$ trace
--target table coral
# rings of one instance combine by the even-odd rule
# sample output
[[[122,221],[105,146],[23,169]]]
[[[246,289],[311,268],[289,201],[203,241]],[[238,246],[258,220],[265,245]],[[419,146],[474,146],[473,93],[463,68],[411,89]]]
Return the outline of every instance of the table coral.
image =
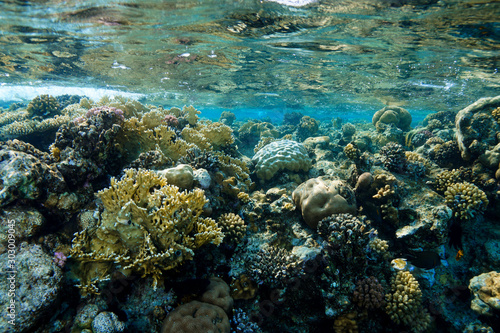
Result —
[[[312,178],[298,186],[293,192],[292,197],[295,204],[301,211],[305,221],[311,228],[316,228],[320,220],[333,214],[347,213],[356,214],[357,209],[356,204],[356,200],[354,192],[347,183],[339,180],[330,181],[319,178]]]
[[[188,192],[180,192],[178,187],[167,184],[167,180],[150,171],[127,169],[121,180],[112,179],[110,187],[97,193],[105,207],[100,223],[96,228],[84,230],[75,235],[71,255],[84,265],[89,264],[95,268],[99,268],[96,273],[89,269],[84,270],[87,274],[82,277],[83,283],[89,284],[96,274],[105,276],[114,265],[118,265],[126,273],[132,271],[138,272],[144,276],[151,275],[156,283],[160,278],[163,271],[174,268],[186,260],[192,259],[195,249],[207,243],[220,244],[224,236],[214,220],[200,216],[207,201],[202,190],[198,189]],[[107,265],[97,265],[103,262]]]

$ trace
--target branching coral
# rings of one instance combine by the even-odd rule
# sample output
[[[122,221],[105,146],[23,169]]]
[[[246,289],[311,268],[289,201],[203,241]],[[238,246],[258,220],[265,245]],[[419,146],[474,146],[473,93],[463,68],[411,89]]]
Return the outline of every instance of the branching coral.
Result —
[[[200,216],[207,201],[202,190],[196,189],[190,192],[180,192],[178,187],[167,185],[167,180],[151,171],[128,169],[120,181],[112,178],[110,187],[98,193],[105,208],[99,225],[95,228],[78,233],[73,241],[72,256],[84,264],[94,265],[95,270],[85,270],[90,276],[84,276],[84,284],[90,283],[94,272],[105,276],[113,266],[121,267],[125,274],[133,270],[145,276],[151,275],[156,283],[164,271],[175,267],[193,257],[195,249],[207,243],[220,244],[224,235],[213,219]],[[98,263],[105,263],[104,267]]]
[[[239,216],[233,213],[228,213],[220,216],[217,222],[222,229],[224,233],[225,237],[225,242],[232,244],[236,244],[244,237],[246,230],[247,226],[245,224],[244,220]]]
[[[48,95],[40,95],[31,100],[27,107],[27,111],[30,117],[38,117],[45,118],[54,116],[60,110],[60,106],[56,99],[52,96]]]
[[[353,299],[356,304],[361,308],[369,310],[376,309],[381,307],[385,305],[384,295],[384,291],[383,287],[380,283],[377,278],[372,276],[358,281],[355,289],[353,295]]]

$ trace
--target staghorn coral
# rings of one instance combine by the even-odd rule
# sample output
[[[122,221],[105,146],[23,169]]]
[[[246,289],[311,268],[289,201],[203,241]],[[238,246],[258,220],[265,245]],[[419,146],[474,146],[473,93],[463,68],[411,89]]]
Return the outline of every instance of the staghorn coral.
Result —
[[[43,94],[45,95],[40,95],[31,100],[27,108],[28,113],[31,118],[35,117],[44,118],[52,117],[60,111],[60,106],[55,97],[49,95]]]
[[[396,324],[402,324],[411,328],[412,332],[422,332],[427,328],[430,323],[430,316],[423,308],[421,304],[422,293],[417,281],[409,271],[398,271],[391,281],[391,292],[386,295],[387,304],[385,309],[387,313]]]
[[[355,289],[353,293],[353,300],[359,307],[367,310],[371,310],[380,308],[385,305],[384,294],[384,289],[376,277],[371,276],[357,281]]]
[[[356,200],[354,192],[347,183],[338,180],[334,181],[330,181],[319,178],[312,178],[298,186],[292,194],[292,198],[295,204],[301,211],[305,222],[312,228],[316,228],[320,220],[332,214],[348,213],[355,214],[357,210],[356,205]]]
[[[156,285],[163,272],[177,266],[186,260],[192,259],[194,250],[207,243],[220,244],[224,236],[214,220],[200,216],[207,201],[202,190],[196,189],[190,192],[180,192],[178,187],[167,185],[167,180],[151,171],[128,169],[120,181],[112,178],[110,187],[97,193],[105,208],[99,224],[96,228],[83,230],[75,235],[71,255],[84,265],[89,265],[95,269],[82,270],[85,274],[82,278],[82,285],[89,285],[97,275],[104,276],[108,274],[113,266],[121,267],[124,274],[134,270],[144,276],[151,275]]]
[[[246,227],[244,220],[240,216],[233,213],[227,213],[220,216],[217,221],[217,224],[221,227],[225,237],[224,241],[228,243],[233,245],[238,243],[245,235],[247,226]]]
[[[462,220],[468,220],[473,218],[478,214],[482,213],[486,208],[489,202],[484,192],[475,185],[467,182],[462,182],[460,183],[456,183],[449,186],[444,193],[446,203],[453,211],[454,216]]]
[[[400,129],[404,131],[409,131],[412,120],[411,114],[406,110],[400,107],[394,106],[387,106],[380,110],[375,113],[372,119],[373,124],[379,132],[383,132],[389,125],[393,125]]]
[[[265,181],[271,179],[279,170],[300,171],[308,171],[311,166],[311,161],[305,148],[302,144],[289,140],[280,140],[268,144],[257,152],[252,159],[255,166],[255,171],[258,178]]]

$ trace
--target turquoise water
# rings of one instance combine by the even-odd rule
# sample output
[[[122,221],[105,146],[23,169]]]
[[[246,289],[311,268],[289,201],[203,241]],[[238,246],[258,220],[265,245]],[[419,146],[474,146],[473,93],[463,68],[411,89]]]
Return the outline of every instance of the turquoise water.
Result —
[[[299,110],[328,117],[332,114],[358,112],[371,114],[385,105],[401,105],[414,112],[457,110],[480,98],[498,94],[498,1],[429,1],[408,0],[320,1],[297,7],[302,3],[290,1],[291,7],[273,1],[238,1],[44,1],[27,3],[10,1],[0,3],[0,90],[17,85],[105,88],[143,94],[153,103],[179,106],[192,104],[202,109],[206,107],[233,110],[256,109],[269,113]]]

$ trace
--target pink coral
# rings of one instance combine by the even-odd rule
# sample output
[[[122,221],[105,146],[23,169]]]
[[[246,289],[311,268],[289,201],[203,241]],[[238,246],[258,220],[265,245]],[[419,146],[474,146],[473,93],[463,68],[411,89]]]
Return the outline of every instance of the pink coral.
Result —
[[[54,257],[53,259],[56,264],[60,267],[63,268],[66,262],[67,258],[64,254],[63,252],[56,252],[54,253]]]
[[[177,127],[179,125],[179,121],[178,120],[175,116],[171,115],[166,115],[162,122],[164,122],[169,126],[173,127]]]

